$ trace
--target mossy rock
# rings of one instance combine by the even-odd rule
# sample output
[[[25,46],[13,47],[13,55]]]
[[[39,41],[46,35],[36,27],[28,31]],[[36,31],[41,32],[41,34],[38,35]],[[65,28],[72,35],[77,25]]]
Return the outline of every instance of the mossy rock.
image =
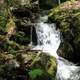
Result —
[[[51,80],[55,80],[57,68],[57,63],[55,58],[51,56],[46,55],[48,54],[37,52],[39,53],[29,52],[26,54],[22,54],[16,55],[19,57],[18,60],[19,61],[27,65],[25,66],[27,67],[26,70],[28,72],[29,76],[30,79],[33,80],[41,80],[46,79],[44,80],[50,79]]]
[[[49,19],[52,23],[56,23],[57,24],[57,28],[59,28],[61,33],[62,43],[60,44],[64,44],[64,48],[65,50],[69,48],[70,48],[74,51],[65,52],[66,55],[63,57],[69,58],[70,59],[71,57],[71,62],[72,61],[76,62],[76,61],[80,62],[80,58],[79,60],[80,54],[79,55],[80,51],[80,48],[79,50],[80,46],[79,47],[80,43],[80,4],[79,6],[80,1],[72,1],[74,2],[70,1],[68,1],[66,2],[61,4],[61,5],[54,8],[53,9],[51,13],[49,15]],[[66,43],[69,44],[68,48],[67,47],[66,49]],[[63,54],[62,52],[62,57],[64,54],[64,52]],[[72,60],[72,58],[73,56],[74,58]],[[61,50],[61,45],[60,48]],[[71,47],[69,47],[70,45]]]
[[[0,78],[2,78],[2,80],[4,80],[4,78],[10,80],[20,80],[18,79],[22,80],[26,80],[24,79],[29,80],[54,80],[56,79],[57,63],[55,58],[46,54],[47,53],[43,53],[39,51],[40,52],[34,51],[36,52],[32,51],[34,52],[30,51],[27,51],[29,52],[23,52],[15,54],[17,55],[13,55],[5,53],[4,53],[0,55],[0,72],[1,70],[0,74]]]

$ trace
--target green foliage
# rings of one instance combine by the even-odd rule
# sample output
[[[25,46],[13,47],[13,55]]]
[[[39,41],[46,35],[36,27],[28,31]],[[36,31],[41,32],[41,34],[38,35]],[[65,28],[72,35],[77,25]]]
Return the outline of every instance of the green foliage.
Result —
[[[9,7],[15,6],[19,4],[19,0],[4,0],[6,7],[7,8],[11,8]]]
[[[62,33],[63,32],[66,32],[70,30],[72,29],[70,28],[74,28],[77,33],[77,30],[80,31],[80,9],[75,9],[63,10],[58,7],[54,8],[53,11],[48,15],[51,17],[49,17],[52,22],[56,22],[56,23],[60,29]],[[74,24],[73,25],[73,23],[74,23]],[[76,26],[77,26],[77,27],[76,28]]]
[[[33,69],[35,70],[30,70],[29,74],[32,79],[33,80],[34,78],[34,80],[38,77],[42,76],[43,74],[43,70],[39,69]]]
[[[26,36],[24,32],[18,31],[20,32],[17,32],[13,37],[12,35],[11,40],[13,40],[18,43],[24,45],[28,44],[30,41],[30,35]]]
[[[4,42],[2,46],[0,47],[2,51],[3,53],[3,51],[8,52],[12,54],[15,54],[15,51],[19,50],[21,46],[13,41],[6,41],[8,42]]]
[[[51,57],[44,54],[40,54],[38,57],[41,59],[37,60],[36,61],[33,65],[30,65],[34,62],[33,61],[36,57],[37,56],[36,53],[32,52],[26,52],[28,53],[24,52],[22,53],[20,53],[15,55],[3,53],[4,54],[0,54],[0,79],[2,78],[4,80],[4,78],[12,80],[20,80],[18,79],[24,80],[22,79],[27,80],[55,80],[55,76],[56,74],[52,74],[55,72],[56,73],[56,69],[55,71],[56,68],[54,70],[54,66],[56,67],[55,64],[55,59]],[[16,63],[20,65],[17,67],[15,67],[16,65]],[[43,63],[41,62],[42,60],[43,62]],[[45,55],[45,60],[44,58]],[[43,61],[46,60],[48,61]],[[47,71],[49,70],[50,72]]]
[[[38,68],[44,71],[43,74],[43,76],[40,76],[40,80],[43,79],[50,78],[50,80],[54,80],[55,78],[57,67],[56,59],[50,56],[50,58],[47,54],[46,57],[44,53],[43,53],[39,55],[38,54],[36,61],[35,58],[37,57],[34,58],[32,62],[34,61],[36,62],[32,65],[31,66],[32,68],[30,69],[34,70],[35,67],[37,69]],[[45,75],[46,78],[44,78]],[[32,64],[32,63],[31,62],[31,64]],[[37,77],[37,79],[38,79],[38,78]]]
[[[0,33],[2,33],[6,32],[6,30],[7,18],[5,10],[0,10]]]
[[[55,58],[50,58],[50,61],[48,63],[49,66],[47,72],[54,78],[56,74],[57,67],[56,60]],[[49,65],[50,64],[52,65]]]
[[[23,44],[24,45],[25,45],[30,42],[30,35],[29,35],[30,33],[26,30],[22,30],[24,29],[19,26],[19,29],[18,26],[16,27],[17,29],[16,33],[12,35],[11,35],[10,39],[5,39],[6,35],[5,34],[7,34],[6,31],[6,24],[7,24],[10,17],[12,18],[13,16],[10,12],[10,7],[18,5],[17,2],[22,0],[3,0],[5,1],[4,3],[4,7],[5,9],[0,10],[0,33],[6,33],[2,35],[0,37],[0,53],[1,51],[0,60],[0,80],[6,80],[4,79],[11,80],[20,80],[18,79],[25,80],[38,80],[36,79],[41,80],[54,80],[55,78],[57,67],[56,59],[43,53],[40,53],[40,55],[35,55],[38,53],[33,52],[29,52],[29,55],[27,51],[21,49],[25,49],[23,48],[25,47],[21,48]],[[48,0],[47,5],[48,3],[49,2],[51,8],[53,6],[53,2],[51,5],[51,1],[49,1]],[[15,53],[19,50],[22,52]],[[21,53],[22,56],[18,56],[18,54],[19,54]],[[16,67],[17,63],[19,66]],[[29,30],[30,32],[30,27]],[[27,34],[28,32],[29,34]],[[26,55],[23,55],[24,54]]]
[[[63,46],[60,46],[60,50],[61,54],[60,55],[64,57],[69,59],[70,60],[74,61],[74,57],[75,59],[79,59],[80,53],[79,55],[80,51],[80,8],[77,8],[76,4],[75,6],[75,2],[71,5],[72,4],[69,4],[71,7],[73,5],[74,6],[70,8],[68,5],[67,8],[64,6],[71,2],[67,2],[65,3],[64,4],[62,8],[57,7],[53,8],[52,12],[49,14],[49,18],[51,22],[54,22],[58,25],[56,26],[60,29],[61,35],[62,33],[63,43],[62,41]]]
[[[55,12],[53,8],[54,13],[53,14],[50,18],[52,21],[52,22],[56,22],[58,26],[62,32],[66,32],[70,30],[68,29],[71,28],[70,24],[72,20],[72,17],[74,16],[71,16],[73,12],[71,10],[69,11],[65,10],[67,11],[63,11],[59,10],[59,7],[58,10],[54,9],[56,10]]]

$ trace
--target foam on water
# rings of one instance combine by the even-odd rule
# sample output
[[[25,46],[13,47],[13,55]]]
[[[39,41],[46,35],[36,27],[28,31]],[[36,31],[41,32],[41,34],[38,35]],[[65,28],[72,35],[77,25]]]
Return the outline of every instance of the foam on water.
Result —
[[[39,18],[38,22],[35,27],[36,28],[37,38],[38,42],[37,40],[38,45],[34,48],[32,49],[38,50],[42,50],[44,52],[48,53],[50,55],[55,57],[57,61],[58,64],[57,69],[57,75],[56,73],[57,80],[80,80],[79,70],[80,72],[79,68],[80,69],[78,65],[78,67],[73,64],[70,62],[62,58],[57,55],[57,50],[59,46],[61,41],[60,38],[60,33],[58,29],[56,29],[56,25],[53,23],[54,24],[43,23],[46,22],[47,18],[47,16],[43,16],[45,17],[40,17],[40,20]]]

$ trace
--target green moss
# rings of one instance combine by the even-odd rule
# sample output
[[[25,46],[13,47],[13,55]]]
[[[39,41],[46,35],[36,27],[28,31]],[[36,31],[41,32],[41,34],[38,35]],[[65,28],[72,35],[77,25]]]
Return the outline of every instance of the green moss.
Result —
[[[21,45],[20,45],[13,41],[6,41],[2,42],[2,45],[0,46],[1,52],[7,52],[13,54],[15,54],[16,51],[20,49],[21,49]]]
[[[41,77],[38,77],[37,79],[39,78],[41,80],[41,79],[45,79],[44,76],[47,78],[47,77],[50,78],[50,80],[54,80],[55,79],[56,71],[57,70],[57,63],[56,63],[56,59],[54,57],[49,56],[44,53],[42,53],[37,56],[37,59],[35,60],[36,57],[36,55],[35,58],[32,59],[35,60],[35,63],[33,63],[33,61],[32,61],[32,63],[31,63],[32,65],[31,65],[31,71],[32,69],[37,69],[38,68],[41,69],[43,71],[43,75],[41,75]],[[33,64],[32,63],[33,63]],[[43,78],[42,77],[43,77]]]
[[[6,14],[5,9],[1,9],[3,10],[0,10],[0,34],[3,33],[7,32],[6,31],[7,18]]]
[[[20,31],[18,31],[15,35],[11,37],[11,40],[13,40],[18,43],[23,45],[27,45],[30,41],[30,35],[27,36],[24,32]]]
[[[64,46],[64,48],[61,53],[63,53],[61,55],[65,57],[70,59],[71,58],[73,62],[75,57],[76,60],[74,61],[79,61],[79,57],[77,56],[80,56],[80,49],[79,51],[80,45],[79,47],[80,43],[80,8],[77,8],[76,4],[75,7],[74,5],[76,2],[75,1],[71,4],[73,5],[69,4],[72,2],[69,1],[67,2],[63,4],[61,4],[61,8],[59,7],[52,8],[54,9],[52,11],[49,15],[49,19],[52,23],[56,23],[57,24],[57,28],[59,28],[62,35],[62,40],[63,38],[64,43],[62,43]],[[68,44],[68,46],[66,49],[66,44]],[[66,9],[65,5],[68,5]],[[71,6],[73,6],[73,7],[70,8],[69,5]],[[77,5],[79,5],[78,2],[77,3]],[[63,50],[66,51],[64,53]],[[61,49],[62,49],[63,48],[59,48]],[[73,60],[72,58],[73,56]]]
[[[35,80],[35,78],[39,77],[37,76],[42,76],[43,75],[43,71],[40,69],[33,69],[35,70],[30,70],[29,74],[32,79],[33,80],[34,79]]]

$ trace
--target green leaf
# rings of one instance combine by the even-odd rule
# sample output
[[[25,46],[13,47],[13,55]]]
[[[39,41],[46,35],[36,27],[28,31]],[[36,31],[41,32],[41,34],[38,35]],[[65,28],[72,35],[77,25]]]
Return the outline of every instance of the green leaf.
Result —
[[[32,79],[38,78],[37,77],[42,75],[43,74],[43,70],[39,69],[32,69],[34,70],[30,70],[29,75]]]

